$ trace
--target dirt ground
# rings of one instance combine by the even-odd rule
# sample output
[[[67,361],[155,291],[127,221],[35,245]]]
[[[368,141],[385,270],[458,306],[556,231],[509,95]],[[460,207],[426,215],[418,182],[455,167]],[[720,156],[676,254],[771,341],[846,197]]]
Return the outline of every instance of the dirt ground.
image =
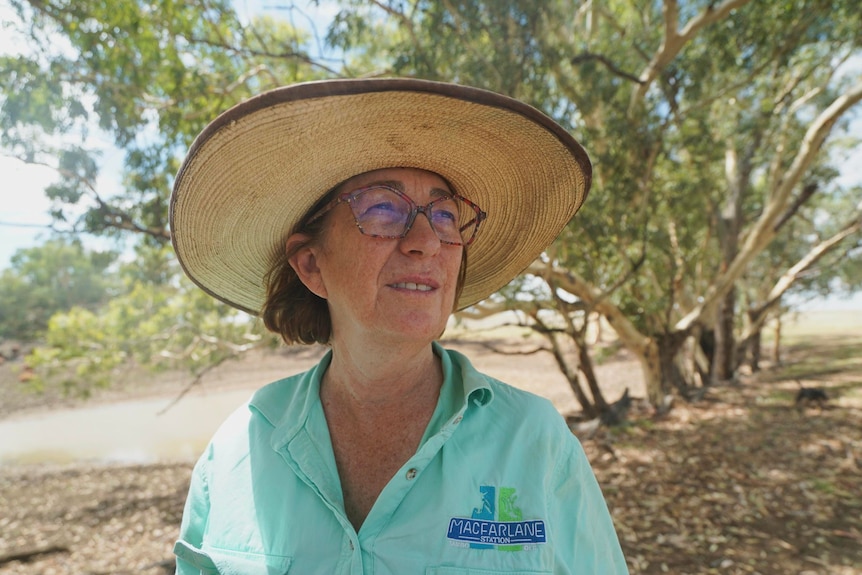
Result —
[[[676,402],[669,416],[658,419],[635,403],[626,425],[581,437],[607,499],[632,573],[862,575],[862,336],[854,338],[817,338],[785,349],[784,362],[731,385],[708,388],[697,403]],[[173,461],[143,466],[85,464],[0,466],[0,574],[156,574],[172,572],[171,549],[178,529],[192,461]],[[523,354],[535,348],[533,342],[512,339],[472,342],[461,339],[448,344],[465,352],[485,372],[550,398],[565,416],[577,415],[577,406],[567,384],[548,353]],[[313,363],[321,350],[309,349],[250,358],[241,364],[226,365],[202,382],[209,387],[261,384]],[[80,401],[52,395],[34,396],[25,393],[10,364],[0,366],[1,418],[73,406]],[[598,367],[598,376],[609,401],[617,398],[626,387],[635,398],[644,396],[638,364],[624,352],[616,352]],[[98,394],[89,401],[114,401],[143,394],[171,396],[184,386],[179,375],[143,386],[139,380]],[[800,385],[823,388],[830,397],[825,407],[794,408],[794,399]],[[491,352],[488,345],[522,354],[502,355]]]

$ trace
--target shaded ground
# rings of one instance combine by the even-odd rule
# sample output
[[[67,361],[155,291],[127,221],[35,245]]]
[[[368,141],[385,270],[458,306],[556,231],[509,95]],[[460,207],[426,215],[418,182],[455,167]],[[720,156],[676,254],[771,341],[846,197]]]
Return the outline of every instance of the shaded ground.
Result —
[[[779,373],[766,374],[741,386],[712,389],[702,403],[674,410],[665,421],[640,420],[587,444],[596,471],[612,509],[632,573],[732,573],[849,575],[862,573],[862,371],[859,364],[854,373],[832,374],[833,380],[819,382],[835,400],[826,410],[811,408],[799,411],[792,407],[797,383],[778,380]]]
[[[711,388],[698,404],[677,404],[668,417],[657,421],[635,411],[629,424],[582,439],[613,513],[632,573],[862,575],[862,339],[819,337],[785,352],[785,365],[744,379],[740,385]],[[179,522],[192,462],[126,467],[74,465],[0,467],[0,574],[169,573],[170,552]],[[571,413],[573,404],[562,381],[547,358],[486,357],[478,346],[464,346],[480,367],[506,379],[503,371],[517,364],[525,373],[511,372],[510,381],[542,386],[564,413]],[[601,380],[617,390],[639,384],[637,366],[623,354],[602,366]],[[794,399],[800,384],[825,389],[831,398],[826,408],[794,409]],[[30,549],[48,551],[27,561],[3,561],[4,555]]]

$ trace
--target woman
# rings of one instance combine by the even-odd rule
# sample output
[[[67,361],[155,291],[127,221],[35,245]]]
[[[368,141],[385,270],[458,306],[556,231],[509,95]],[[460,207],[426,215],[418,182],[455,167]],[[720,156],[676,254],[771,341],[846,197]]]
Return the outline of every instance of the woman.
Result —
[[[566,573],[628,573],[607,508],[582,449],[550,403],[477,372],[463,356],[436,343],[452,311],[473,305],[503,287],[541,253],[582,204],[590,184],[590,164],[581,147],[559,125],[529,106],[497,94],[456,85],[405,79],[321,81],[282,88],[246,101],[217,118],[195,141],[177,178],[171,204],[172,235],[179,261],[192,280],[214,297],[264,318],[265,325],[289,343],[325,343],[331,349],[315,368],[263,387],[220,428],[195,467],[176,552],[178,573],[349,573],[353,574]]]

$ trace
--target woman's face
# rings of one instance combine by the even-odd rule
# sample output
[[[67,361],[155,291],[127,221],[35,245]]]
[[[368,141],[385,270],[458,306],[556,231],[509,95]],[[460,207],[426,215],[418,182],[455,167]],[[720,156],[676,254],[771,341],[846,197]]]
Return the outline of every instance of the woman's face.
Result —
[[[383,239],[362,234],[357,227],[349,205],[341,202],[327,214],[322,237],[319,242],[307,247],[314,263],[304,269],[313,271],[308,281],[299,273],[309,290],[328,300],[333,330],[333,343],[358,337],[394,338],[398,341],[411,340],[429,343],[441,334],[453,309],[463,247],[441,243],[426,217],[419,213],[406,237],[399,239]],[[421,207],[451,192],[445,180],[436,174],[418,169],[394,168],[373,171],[352,178],[339,186],[338,193],[349,192],[375,184],[385,184],[402,192]]]

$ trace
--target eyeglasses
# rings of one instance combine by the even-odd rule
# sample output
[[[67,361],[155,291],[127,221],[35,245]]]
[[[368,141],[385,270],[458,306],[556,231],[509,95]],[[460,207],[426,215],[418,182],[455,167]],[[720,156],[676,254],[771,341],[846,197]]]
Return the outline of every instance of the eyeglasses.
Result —
[[[417,205],[409,196],[398,190],[386,185],[376,184],[339,195],[315,214],[308,222],[314,222],[340,203],[345,203],[349,205],[359,231],[364,235],[380,238],[391,239],[404,238],[410,230],[418,213],[423,213],[441,242],[445,244],[469,246],[474,240],[480,224],[488,216],[476,204],[457,194],[443,196],[434,200],[423,206]]]

